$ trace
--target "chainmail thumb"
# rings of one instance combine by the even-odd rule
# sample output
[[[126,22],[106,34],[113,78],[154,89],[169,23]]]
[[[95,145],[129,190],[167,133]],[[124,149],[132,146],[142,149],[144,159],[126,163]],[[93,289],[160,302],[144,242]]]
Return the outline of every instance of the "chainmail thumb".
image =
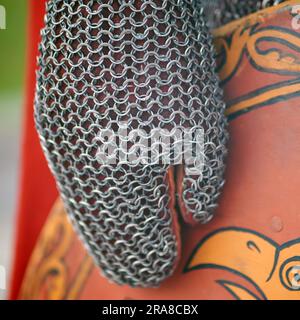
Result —
[[[70,218],[86,247],[106,277],[119,284],[147,287],[156,286],[172,274],[180,257],[181,243],[177,210],[186,222],[191,224],[204,223],[212,218],[223,183],[224,161],[227,136],[222,95],[215,72],[215,61],[211,37],[204,21],[202,5],[191,0],[124,1],[52,0],[47,3],[45,26],[42,30],[35,104],[35,120],[43,149]],[[191,146],[187,155],[185,145]]]

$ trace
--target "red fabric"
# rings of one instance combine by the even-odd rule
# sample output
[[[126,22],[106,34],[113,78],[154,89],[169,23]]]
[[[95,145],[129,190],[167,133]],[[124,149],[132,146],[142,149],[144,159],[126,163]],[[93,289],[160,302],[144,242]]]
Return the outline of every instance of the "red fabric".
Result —
[[[34,127],[33,110],[33,105],[35,85],[36,57],[38,53],[38,44],[40,37],[40,30],[43,25],[43,18],[45,6],[45,0],[28,0],[29,7],[28,26],[27,55],[26,95],[22,136],[21,166],[20,173],[20,184],[16,228],[15,232],[16,234],[13,266],[11,278],[10,295],[10,299],[16,299],[20,288],[26,266],[41,229],[54,202],[58,195],[53,178],[49,170],[45,159],[41,149],[37,134]]]

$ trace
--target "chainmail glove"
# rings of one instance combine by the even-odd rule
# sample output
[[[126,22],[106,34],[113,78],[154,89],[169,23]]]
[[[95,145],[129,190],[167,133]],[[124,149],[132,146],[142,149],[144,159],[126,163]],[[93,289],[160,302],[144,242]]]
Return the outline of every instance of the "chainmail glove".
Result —
[[[178,219],[181,215],[188,224],[206,223],[212,218],[223,183],[224,164],[227,137],[224,101],[215,70],[215,62],[211,36],[205,22],[202,4],[191,0],[108,0],[100,1],[78,0],[50,0],[47,4],[45,26],[42,30],[35,104],[35,120],[43,149],[70,218],[85,245],[106,277],[119,284],[147,287],[156,286],[172,274],[180,257],[181,243]]]

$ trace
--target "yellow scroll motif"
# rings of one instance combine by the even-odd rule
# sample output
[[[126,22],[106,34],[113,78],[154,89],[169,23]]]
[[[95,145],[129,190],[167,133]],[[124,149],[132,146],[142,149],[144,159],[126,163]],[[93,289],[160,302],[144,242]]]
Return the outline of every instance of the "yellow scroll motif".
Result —
[[[283,30],[285,29],[262,29],[252,35],[250,35],[247,44],[247,49],[249,54],[251,58],[257,66],[264,70],[275,71],[285,71],[288,73],[300,73],[300,56],[299,52],[295,52],[295,56],[284,51],[277,50],[262,54],[257,50],[257,44],[265,39],[274,39],[270,40],[274,44],[280,42],[288,46],[292,46],[296,49],[293,50],[300,50],[300,34],[293,34],[289,33],[289,29]]]
[[[257,46],[259,42],[267,39],[274,45],[280,42],[288,46],[292,46],[296,49],[300,50],[300,35],[295,35],[288,33],[289,29],[285,30],[281,29],[275,30],[274,28],[258,30],[251,34],[251,28],[246,28],[243,26],[239,26],[234,32],[232,36],[231,44],[228,43],[225,38],[218,38],[215,40],[217,52],[220,54],[223,49],[226,56],[226,63],[221,68],[219,72],[219,78],[223,81],[229,78],[236,70],[241,59],[244,51],[246,49],[249,57],[254,62],[256,67],[266,72],[283,71],[287,73],[300,73],[300,57],[299,53],[295,53],[295,55],[288,54],[283,51],[275,50],[275,48],[271,51],[264,53],[259,52]]]
[[[248,282],[253,291],[239,284],[221,279],[216,281],[237,299],[246,300],[261,300],[265,299],[278,300],[289,299],[300,300],[300,238],[280,246],[270,239],[256,232],[250,230],[239,228],[227,228],[218,230],[211,234],[198,245],[186,267],[186,272],[202,269],[223,269],[240,277]]]
[[[249,87],[249,92],[243,96],[237,97],[232,101],[228,101],[228,107],[225,113],[229,116],[242,111],[249,110],[250,108],[266,104],[271,104],[282,99],[287,99],[296,95],[300,95],[300,33],[290,28],[276,25],[276,19],[274,19],[275,23],[265,26],[260,22],[265,22],[270,16],[278,14],[290,14],[291,7],[294,1],[288,1],[278,9],[267,10],[263,13],[254,15],[228,25],[219,29],[214,32],[216,49],[219,56],[222,57],[219,68],[219,76],[223,84],[226,83],[237,73],[243,72],[242,64],[247,60],[247,64],[265,77],[269,74],[268,81],[275,75],[274,82],[270,85],[256,89]],[[263,43],[268,43],[268,50],[260,48]]]
[[[88,276],[90,271],[93,267],[93,263],[90,257],[85,258],[75,276],[74,279],[70,279],[69,271],[65,259],[76,236],[70,223],[67,218],[62,202],[58,199],[51,213],[44,229],[38,241],[30,261],[21,290],[20,299],[73,299],[77,298],[82,285]]]

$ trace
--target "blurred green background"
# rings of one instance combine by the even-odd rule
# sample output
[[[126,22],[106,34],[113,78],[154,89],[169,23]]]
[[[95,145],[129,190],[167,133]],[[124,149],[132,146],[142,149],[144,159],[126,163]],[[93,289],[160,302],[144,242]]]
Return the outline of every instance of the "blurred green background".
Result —
[[[9,121],[11,117],[15,117],[20,107],[18,103],[23,92],[25,56],[25,45],[26,23],[26,16],[27,0],[0,0],[0,4],[6,9],[6,30],[0,30],[0,110],[0,124],[5,127],[10,125]]]
[[[26,17],[27,0],[0,0],[0,4],[6,9],[6,30],[0,30],[0,109],[0,118],[3,125],[8,125],[10,124],[3,120],[10,116],[14,116],[19,110],[18,106],[14,101],[18,100],[22,94],[23,90],[24,78],[25,52]]]
[[[1,73],[0,82],[0,89],[2,93],[16,91],[21,89],[23,82],[24,60],[24,55],[25,37],[26,27],[25,23],[26,19],[26,14],[27,0],[0,0],[0,5],[4,6],[6,10],[6,30],[1,30],[0,35],[0,43],[1,47],[0,54],[0,69]]]
[[[0,6],[4,6],[6,13],[6,30],[0,30],[0,148],[0,177],[1,181],[0,186],[0,265],[5,266],[7,283],[9,278],[12,252],[14,219],[17,199],[17,186],[19,167],[20,134],[21,118],[24,90],[25,48],[26,36],[27,0],[0,0]],[[6,290],[0,289],[0,300],[6,297]]]

